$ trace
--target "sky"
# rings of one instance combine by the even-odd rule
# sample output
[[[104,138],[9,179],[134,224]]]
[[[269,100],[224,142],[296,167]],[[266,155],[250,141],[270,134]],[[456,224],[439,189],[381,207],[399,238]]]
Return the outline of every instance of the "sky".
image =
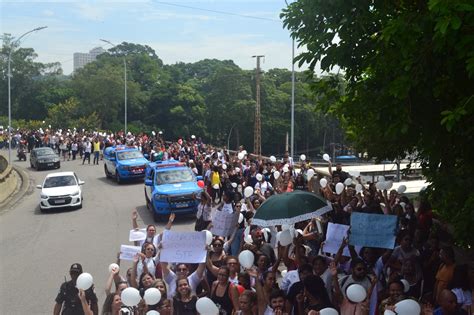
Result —
[[[283,28],[279,15],[286,5],[285,0],[172,0],[164,1],[142,0],[128,0],[114,1],[110,0],[92,1],[65,0],[61,1],[49,0],[38,1],[34,0],[0,0],[0,34],[9,33],[16,38],[35,27],[47,26],[46,29],[30,34],[21,40],[21,47],[32,47],[38,55],[37,62],[60,62],[65,74],[71,74],[73,67],[73,52],[87,52],[95,47],[111,48],[99,39],[105,39],[115,44],[127,42],[151,46],[166,65],[178,62],[195,62],[207,58],[225,60],[231,59],[243,69],[254,69],[257,64],[253,55],[266,55],[261,67],[265,71],[272,68],[284,68],[291,69],[292,46],[289,31]]]

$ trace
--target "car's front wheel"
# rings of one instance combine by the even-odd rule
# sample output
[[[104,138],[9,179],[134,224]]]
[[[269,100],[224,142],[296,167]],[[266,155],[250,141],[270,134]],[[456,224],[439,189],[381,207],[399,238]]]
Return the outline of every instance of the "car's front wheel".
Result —
[[[118,170],[116,170],[115,177],[117,184],[119,184],[119,186],[122,182],[122,181],[119,174]]]

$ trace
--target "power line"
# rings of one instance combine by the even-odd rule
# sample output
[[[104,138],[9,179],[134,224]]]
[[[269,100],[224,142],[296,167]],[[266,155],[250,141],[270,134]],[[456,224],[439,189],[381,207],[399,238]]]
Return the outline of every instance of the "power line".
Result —
[[[280,20],[269,18],[254,16],[235,13],[231,12],[223,11],[208,9],[201,8],[185,5],[167,2],[159,1],[153,1],[154,3],[184,8],[202,11],[216,13],[226,15],[236,16],[246,18],[269,21],[274,22],[281,22]]]

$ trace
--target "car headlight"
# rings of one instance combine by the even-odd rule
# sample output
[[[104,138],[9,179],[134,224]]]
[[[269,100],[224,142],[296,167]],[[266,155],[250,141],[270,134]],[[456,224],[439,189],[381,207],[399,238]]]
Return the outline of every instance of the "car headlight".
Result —
[[[75,192],[70,196],[76,197],[79,196],[80,192],[81,191],[77,191]]]
[[[38,162],[40,163],[44,163],[47,161],[43,159],[39,159]]]
[[[158,200],[167,198],[167,195],[165,195],[155,194],[154,197],[155,200]]]
[[[42,193],[40,195],[41,199],[48,199],[48,196]]]
[[[60,161],[59,158],[55,157],[53,160],[53,162],[59,162]]]

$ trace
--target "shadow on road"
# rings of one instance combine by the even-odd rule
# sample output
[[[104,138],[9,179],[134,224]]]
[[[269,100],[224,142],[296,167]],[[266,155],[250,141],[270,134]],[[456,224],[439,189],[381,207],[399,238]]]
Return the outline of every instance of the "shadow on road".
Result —
[[[120,185],[112,178],[108,179],[105,175],[102,177],[100,177],[96,179],[102,182],[114,186],[127,186],[140,184],[142,185],[144,184],[143,179],[139,179],[122,181],[120,184]]]
[[[41,211],[39,206],[38,204],[34,210],[34,214],[37,215],[47,215],[61,213],[76,211],[80,210],[79,208],[75,207],[69,207],[57,208],[46,210]]]
[[[163,227],[167,225],[167,221],[165,220],[161,222],[155,222],[153,218],[153,214],[151,210],[147,209],[146,205],[141,205],[143,206],[137,206],[136,209],[139,215],[143,221],[145,225],[149,225],[152,224],[159,227]],[[196,216],[193,214],[188,214],[186,215],[177,215],[174,221],[174,224],[185,225],[192,224],[196,221]]]

